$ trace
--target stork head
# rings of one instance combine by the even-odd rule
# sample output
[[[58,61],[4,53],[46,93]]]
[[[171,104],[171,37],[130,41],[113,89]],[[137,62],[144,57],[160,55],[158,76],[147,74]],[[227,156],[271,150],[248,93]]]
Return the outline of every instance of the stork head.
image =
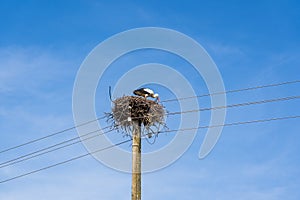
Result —
[[[156,99],[158,103],[160,101],[159,96],[157,93],[153,95],[153,98],[157,98]]]

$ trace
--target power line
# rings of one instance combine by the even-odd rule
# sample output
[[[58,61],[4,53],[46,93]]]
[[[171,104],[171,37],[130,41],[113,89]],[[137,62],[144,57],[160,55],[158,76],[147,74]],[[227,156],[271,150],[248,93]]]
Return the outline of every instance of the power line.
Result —
[[[299,83],[300,81],[300,80],[293,80],[295,81],[290,81],[278,83],[265,85],[251,87],[238,89],[225,91],[224,92],[220,92],[204,94],[195,96],[186,97],[171,99],[160,101],[163,102],[168,102],[182,100],[190,99],[195,98],[207,97],[208,96],[218,95],[231,93],[235,93],[245,91],[260,89],[265,88],[271,87],[275,87],[285,85]]]
[[[52,152],[78,143],[99,136],[99,135],[95,135],[97,136],[92,136],[66,145],[53,149],[50,148],[53,148],[59,146],[63,144],[68,143],[74,140],[80,139],[80,137],[75,137],[71,139],[64,141],[48,147],[32,152],[4,162],[0,163],[0,168],[1,168],[15,164],[24,161]],[[260,101],[248,102],[236,104],[225,106],[216,107],[204,108],[192,110],[177,112],[168,113],[167,115],[172,115],[188,113],[195,112],[199,112],[211,110],[229,108],[245,106],[253,105],[258,104],[269,103],[274,102],[291,100],[300,98],[300,96],[291,96],[287,97],[273,99],[269,99]],[[93,133],[101,131],[100,128],[99,130],[93,131],[86,134],[80,136],[83,137],[89,135]],[[102,133],[101,135],[111,131],[113,130],[109,130],[109,131]],[[102,129],[103,130],[107,128],[109,128],[109,126]],[[51,150],[44,152],[42,152],[49,149]]]
[[[113,145],[100,149],[97,150],[89,153],[83,154],[79,156],[75,157],[72,158],[55,164],[51,165],[35,170],[16,176],[15,176],[11,178],[0,181],[0,184],[3,183],[16,179],[36,173],[40,171],[41,171],[58,166],[75,160],[85,157],[89,155],[97,153],[120,145],[128,142],[132,140],[130,139],[123,141]]]
[[[78,136],[73,138],[72,138],[50,146],[44,148],[30,153],[24,155],[11,160],[0,163],[0,168],[2,168],[1,165],[17,160],[34,154],[47,150],[60,145],[76,140],[81,138]],[[84,137],[93,133],[95,133],[105,129],[109,127],[104,127],[106,128],[95,130],[97,131],[92,131],[82,135],[81,137]]]
[[[286,97],[280,98],[270,99],[258,101],[248,102],[236,104],[226,105],[228,106],[222,106],[206,108],[197,109],[193,110],[183,111],[167,113],[167,115],[172,115],[188,113],[194,112],[198,112],[212,110],[228,108],[238,107],[245,106],[260,104],[270,103],[273,102],[286,101],[290,100],[299,99],[300,97],[300,96],[288,96],[290,97]]]
[[[217,95],[228,93],[232,93],[250,90],[252,90],[270,87],[275,87],[283,85],[298,83],[300,82],[300,80],[293,80],[295,81],[290,81],[272,84],[265,85],[252,87],[245,88],[233,90],[231,90],[223,92],[212,93],[195,96],[186,97],[180,98],[172,99],[161,101],[162,102],[168,102],[182,100],[194,98],[199,98],[208,96]],[[8,148],[0,151],[0,154],[17,148],[31,144],[41,140],[63,133],[74,129],[78,127],[83,126],[88,124],[105,118],[107,116],[103,116],[96,119],[80,124],[79,125],[68,128],[65,129],[36,139],[31,140],[27,142],[14,146]]]
[[[300,118],[300,114],[295,116],[290,116],[273,118],[256,120],[246,121],[240,122],[236,122],[224,124],[208,126],[201,126],[193,128],[178,129],[174,130],[159,131],[158,134],[166,132],[175,132],[179,131],[196,130],[201,129],[212,128],[228,126],[233,126],[246,124],[261,123],[265,122],[283,120]],[[51,165],[26,173],[7,179],[0,181],[0,183],[4,183],[16,179],[45,170],[51,168],[70,162],[87,156],[93,154],[97,153],[116,146],[132,141],[132,139],[128,139],[128,140],[123,141],[113,145],[97,150],[90,153],[84,154],[55,164]]]
[[[74,140],[75,139],[80,139],[80,137],[73,138],[62,142],[33,152],[23,155],[13,159],[0,163],[0,168],[2,168],[18,163],[34,158],[57,150],[65,148],[69,146],[74,145],[81,142],[103,135],[110,132],[114,130],[115,129],[112,129],[105,132],[103,132],[100,134],[99,134],[82,139],[65,145],[55,148],[54,147],[67,143]],[[100,130],[93,131],[83,135],[81,136],[87,136],[87,135],[101,131],[103,129],[98,129]],[[52,149],[53,148],[55,149]],[[49,149],[51,150],[48,150]],[[47,150],[49,151],[46,151]],[[41,152],[43,153],[40,153]]]
[[[83,126],[91,123],[105,118],[105,116],[92,120],[81,124],[79,124],[79,125],[68,128],[65,129],[60,131],[56,132],[53,133],[39,138],[31,140],[27,142],[14,146],[8,148],[0,151],[0,154],[17,148],[31,144],[45,139],[62,133],[75,129],[75,128]]]
[[[229,126],[243,125],[246,124],[260,123],[272,121],[285,120],[289,119],[293,119],[300,118],[300,115],[295,115],[297,116],[288,116],[284,117],[270,118],[266,119],[254,120],[238,122],[229,123],[217,125],[205,126],[201,126],[193,128],[176,129],[172,130],[159,131],[158,134],[168,132],[173,132],[182,131],[193,130],[202,129],[213,128]]]
[[[108,126],[101,129],[100,129],[83,134],[80,136],[69,139],[41,149],[24,155],[18,157],[4,162],[0,163],[0,168],[2,168],[21,162],[40,156],[51,152],[56,151],[81,142],[103,135],[112,131],[116,129],[114,128],[113,128],[109,130],[97,135],[91,136],[87,138],[82,139],[82,137],[84,137],[97,132],[102,131],[106,129],[111,127],[112,126]],[[59,145],[61,145],[70,142],[74,140],[79,140],[72,143],[61,146]],[[46,151],[48,149],[51,149],[52,150]],[[52,149],[50,148],[54,148],[55,149]],[[61,147],[59,147],[56,146],[60,146]],[[57,148],[56,148],[53,147],[57,147]]]

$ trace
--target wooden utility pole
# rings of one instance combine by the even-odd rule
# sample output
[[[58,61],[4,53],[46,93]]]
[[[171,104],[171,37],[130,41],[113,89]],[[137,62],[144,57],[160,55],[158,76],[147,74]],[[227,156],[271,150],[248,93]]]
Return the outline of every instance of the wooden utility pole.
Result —
[[[132,137],[133,135],[132,150],[132,196],[132,200],[141,200],[141,122],[139,119],[138,121],[134,121],[133,132]]]

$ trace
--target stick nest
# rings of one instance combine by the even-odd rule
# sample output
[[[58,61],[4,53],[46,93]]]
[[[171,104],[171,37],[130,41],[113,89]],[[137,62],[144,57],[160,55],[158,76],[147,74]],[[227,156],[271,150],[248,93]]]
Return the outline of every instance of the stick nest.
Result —
[[[141,97],[131,96],[124,96],[113,101],[114,104],[112,109],[112,113],[107,113],[108,121],[112,121],[112,128],[125,131],[129,136],[132,131],[133,125],[137,123],[144,127],[147,132],[148,136],[158,132],[161,126],[165,127],[165,111],[163,106],[154,101],[146,99]]]

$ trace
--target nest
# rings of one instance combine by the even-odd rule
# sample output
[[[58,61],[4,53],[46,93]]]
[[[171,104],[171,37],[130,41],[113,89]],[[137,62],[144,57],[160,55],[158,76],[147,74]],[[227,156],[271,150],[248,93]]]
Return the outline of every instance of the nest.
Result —
[[[113,101],[114,105],[112,109],[112,113],[107,113],[108,121],[112,121],[112,127],[118,130],[123,130],[126,134],[130,135],[132,132],[132,128],[136,123],[145,128],[143,130],[147,131],[148,136],[158,132],[161,126],[165,127],[165,111],[163,106],[154,101],[146,99],[141,97],[131,96],[122,96],[124,97],[118,98]]]

